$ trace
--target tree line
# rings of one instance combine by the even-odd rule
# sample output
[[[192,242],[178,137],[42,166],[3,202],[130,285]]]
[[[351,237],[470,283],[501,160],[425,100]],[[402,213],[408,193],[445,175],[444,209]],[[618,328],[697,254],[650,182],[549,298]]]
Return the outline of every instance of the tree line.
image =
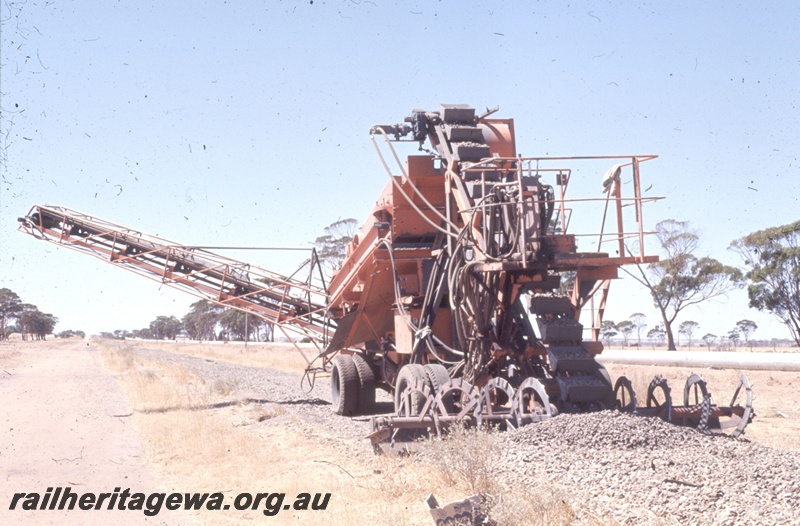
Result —
[[[175,316],[158,316],[145,328],[133,330],[117,330],[101,333],[102,337],[119,339],[132,338],[173,340],[180,337],[201,341],[274,341],[274,326],[262,319],[231,308],[222,307],[207,300],[200,300],[190,305],[190,310],[180,320]]]
[[[612,320],[604,320],[600,333],[603,341],[609,347],[613,341],[621,342],[623,347],[634,346],[640,348],[643,344],[643,333],[646,341],[654,346],[663,346],[668,338],[663,323],[659,323],[648,330],[647,317],[642,313],[634,313],[626,320],[616,323]],[[694,343],[702,342],[710,351],[713,347],[720,350],[737,347],[743,345],[752,348],[756,342],[752,337],[758,326],[753,320],[744,319],[737,322],[733,328],[726,333],[719,335],[709,332],[698,339],[700,324],[692,320],[682,321],[678,327],[678,333],[684,337],[685,346],[692,347]],[[773,346],[778,342],[774,339],[769,342]]]
[[[12,333],[21,333],[22,339],[45,340],[48,334],[52,334],[58,321],[57,317],[48,313],[41,312],[36,305],[26,303],[13,291],[7,288],[0,288],[0,340],[7,340]],[[81,331],[66,331],[74,335],[85,336]]]
[[[743,262],[743,269],[728,266],[712,258],[698,256],[699,237],[687,222],[670,219],[656,224],[656,235],[663,255],[658,262],[647,265],[638,264],[635,271],[622,269],[648,290],[661,317],[660,329],[651,331],[656,339],[662,331],[669,350],[676,350],[673,326],[679,314],[688,307],[726,294],[736,288],[747,287],[750,307],[773,314],[787,326],[795,343],[800,346],[800,221],[786,225],[758,231],[731,242],[729,249],[739,254]],[[736,344],[742,336],[749,343],[749,336],[757,327],[752,321],[742,320],[724,337]],[[691,320],[678,326],[679,333],[691,336],[697,328]],[[709,333],[702,338],[706,342],[713,341],[720,336]],[[629,322],[636,328],[635,314]],[[619,325],[610,322],[609,330],[613,324],[619,332]]]

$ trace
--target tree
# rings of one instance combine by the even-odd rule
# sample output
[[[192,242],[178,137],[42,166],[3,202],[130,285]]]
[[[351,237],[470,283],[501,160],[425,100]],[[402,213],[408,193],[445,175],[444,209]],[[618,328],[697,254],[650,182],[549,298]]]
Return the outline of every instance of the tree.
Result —
[[[8,339],[7,326],[12,319],[16,319],[17,315],[22,311],[22,302],[17,294],[7,288],[2,288],[0,291],[0,340],[4,340]]]
[[[194,303],[190,306],[190,310],[182,319],[183,326],[191,339],[200,340],[216,340],[216,328],[224,311],[223,307],[212,303],[206,300],[201,300]]]
[[[665,339],[666,335],[663,326],[659,324],[648,332],[647,335],[648,338],[655,341],[657,345],[662,345]]]
[[[235,309],[226,309],[220,319],[220,324],[223,329],[226,339],[243,341],[244,339],[250,340],[253,334],[257,333],[263,321],[256,316],[247,314]]]
[[[260,341],[267,342],[274,341],[274,325],[261,318],[254,316],[250,316],[250,322],[254,324],[254,328],[252,332],[256,341]]]
[[[51,314],[41,312],[35,305],[27,304],[22,304],[22,310],[18,315],[18,324],[24,340],[29,334],[32,340],[45,340],[47,335],[52,333],[58,321],[56,317]]]
[[[616,329],[622,334],[623,340],[623,346],[627,348],[629,337],[635,328],[634,324],[629,320],[624,320],[616,324]]]
[[[21,335],[23,340],[27,340],[28,336],[33,334],[32,331],[33,330],[32,323],[34,317],[35,317],[33,313],[39,310],[34,304],[20,303],[19,307],[20,309],[16,316],[17,320],[16,328]]]
[[[558,294],[565,296],[569,296],[574,288],[575,281],[577,277],[577,271],[564,271],[560,273],[560,279],[559,283]]]
[[[150,330],[156,339],[161,339],[174,340],[182,328],[181,322],[174,316],[158,316],[155,320],[150,323]]]
[[[736,323],[736,326],[739,331],[744,337],[746,345],[750,346],[752,351],[752,346],[750,343],[750,337],[753,333],[758,327],[756,323],[750,320],[744,319]]]
[[[699,327],[699,324],[694,321],[688,320],[683,322],[679,326],[679,333],[685,335],[688,341],[688,347],[692,347],[692,337]]]
[[[642,313],[635,313],[630,316],[630,319],[634,326],[637,336],[637,345],[641,346],[641,335],[643,331],[647,326],[646,320],[646,316]]]
[[[354,238],[358,225],[358,220],[350,218],[338,220],[324,228],[325,234],[317,238],[313,243],[317,249],[318,256],[322,264],[328,267],[329,272],[334,272],[340,269],[343,263],[346,253],[346,247]]]
[[[711,333],[708,333],[702,337],[702,339],[707,346],[710,352],[711,346],[717,338],[717,335],[715,335]]]
[[[59,319],[50,313],[37,312],[33,322],[33,332],[37,339],[45,340],[47,335],[53,333],[58,320]]]
[[[655,306],[660,312],[669,350],[676,350],[672,325],[679,313],[688,307],[726,294],[741,282],[741,272],[737,269],[725,265],[710,257],[699,257],[695,255],[699,241],[698,235],[690,230],[689,223],[670,219],[659,222],[656,226],[656,235],[664,255],[659,262],[649,264],[645,267],[637,265],[639,276],[623,268],[622,269],[650,291]]]
[[[156,339],[156,334],[148,327],[132,331],[132,337],[136,338],[145,339]],[[113,335],[108,336],[103,337],[113,337]],[[103,335],[103,333],[100,334]]]
[[[740,334],[739,329],[735,328],[729,332],[727,336],[729,340],[733,343],[733,344],[734,349],[737,345],[741,335]]]
[[[732,242],[730,248],[738,253],[742,257],[746,270],[745,277],[748,281],[749,306],[759,310],[770,312],[787,325],[795,342],[800,346],[800,221],[786,225],[757,231]]]
[[[615,323],[611,320],[604,320],[602,323],[601,333],[601,337],[604,341],[606,347],[610,347],[611,339],[618,334]]]

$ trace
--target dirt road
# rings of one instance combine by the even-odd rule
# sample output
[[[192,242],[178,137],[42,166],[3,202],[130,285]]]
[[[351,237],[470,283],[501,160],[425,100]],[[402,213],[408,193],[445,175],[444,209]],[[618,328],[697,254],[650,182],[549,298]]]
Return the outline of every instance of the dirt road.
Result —
[[[138,433],[132,422],[129,403],[117,380],[102,364],[97,349],[82,341],[56,341],[52,342],[3,342],[0,346],[0,483],[0,524],[81,524],[85,525],[128,524],[187,524],[186,520],[175,511],[148,517],[141,511],[107,511],[105,502],[101,510],[83,511],[76,508],[72,511],[44,510],[24,511],[21,499],[13,511],[8,509],[16,492],[39,493],[43,498],[48,488],[69,487],[73,493],[112,493],[118,488],[147,494],[164,490],[162,484],[146,466]]]

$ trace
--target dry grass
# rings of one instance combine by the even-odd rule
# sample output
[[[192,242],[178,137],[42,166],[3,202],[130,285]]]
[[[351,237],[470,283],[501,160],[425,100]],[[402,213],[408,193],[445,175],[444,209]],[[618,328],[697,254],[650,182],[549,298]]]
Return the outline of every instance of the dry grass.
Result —
[[[292,372],[302,372],[305,368],[307,362],[292,344],[286,343],[249,343],[245,345],[239,342],[235,343],[161,342],[148,342],[144,344],[149,348],[153,348],[173,353],[256,367],[263,367]],[[300,348],[308,359],[312,359],[317,353],[313,347],[306,344],[300,344]],[[127,344],[138,345],[137,341],[126,341]]]
[[[134,419],[141,436],[150,465],[176,491],[223,491],[228,499],[241,492],[284,492],[288,503],[298,492],[332,493],[328,509],[323,512],[284,510],[269,519],[271,523],[353,525],[390,524],[400,526],[433,523],[422,501],[432,492],[445,501],[463,499],[466,495],[463,483],[443,487],[441,470],[434,466],[424,466],[409,458],[395,457],[356,456],[338,439],[329,435],[322,429],[285,414],[280,406],[237,401],[229,386],[207,385],[202,379],[183,369],[162,361],[135,357],[124,352],[124,345],[106,343],[102,344],[102,356],[107,366],[118,372],[134,409]],[[231,512],[195,512],[191,519],[201,524],[238,524],[242,522],[264,520],[260,511]]]

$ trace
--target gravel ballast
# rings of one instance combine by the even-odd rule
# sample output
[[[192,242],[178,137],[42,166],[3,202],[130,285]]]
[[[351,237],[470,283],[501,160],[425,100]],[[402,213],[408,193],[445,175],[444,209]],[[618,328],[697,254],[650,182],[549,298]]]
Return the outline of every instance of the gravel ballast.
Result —
[[[691,429],[669,424],[658,419],[607,411],[598,413],[560,416],[549,421],[504,434],[500,439],[507,445],[505,458],[498,464],[498,473],[514,484],[533,484],[544,481],[562,486],[575,507],[601,517],[612,517],[621,524],[752,525],[800,524],[800,454],[773,449],[724,436],[708,436]]]

